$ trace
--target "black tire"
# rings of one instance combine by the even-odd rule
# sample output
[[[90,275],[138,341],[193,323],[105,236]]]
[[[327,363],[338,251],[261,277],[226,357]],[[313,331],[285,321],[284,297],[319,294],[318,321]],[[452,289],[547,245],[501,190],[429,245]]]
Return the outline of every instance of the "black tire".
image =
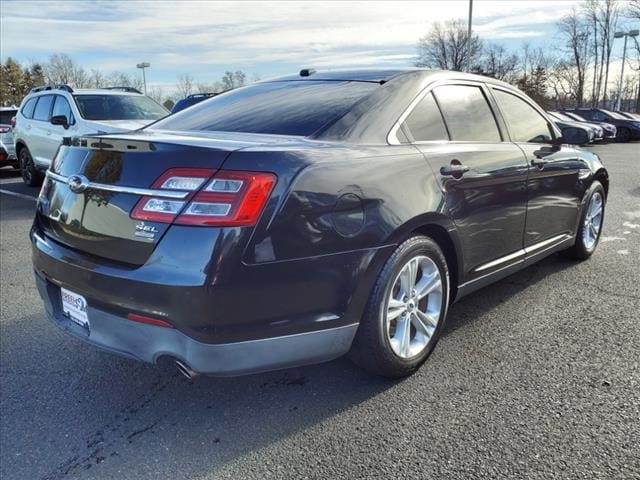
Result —
[[[621,143],[626,143],[630,141],[631,132],[628,128],[622,127],[623,128],[618,128],[616,136],[617,141]]]
[[[32,158],[27,148],[23,146],[19,153],[19,167],[23,181],[28,186],[36,187],[41,185],[44,177],[42,173],[36,168]]]
[[[349,355],[350,359],[359,366],[371,372],[390,378],[399,378],[411,375],[423,364],[435,347],[445,322],[449,300],[449,273],[446,260],[439,246],[430,238],[423,236],[413,236],[398,246],[394,252],[386,262],[372,290]],[[424,349],[411,358],[403,358],[396,354],[391,346],[386,327],[386,314],[389,295],[400,272],[410,259],[417,256],[426,256],[437,266],[442,284],[440,313],[436,327]]]
[[[586,260],[594,253],[600,240],[604,219],[606,207],[606,197],[604,189],[600,181],[594,180],[585,196],[584,205],[581,213],[575,242],[573,246],[563,252],[566,257],[578,260]],[[593,236],[589,234],[587,224],[586,226],[587,217],[590,213],[590,208],[592,200],[597,194],[602,201],[602,210],[599,224],[595,238],[595,242],[591,241]]]

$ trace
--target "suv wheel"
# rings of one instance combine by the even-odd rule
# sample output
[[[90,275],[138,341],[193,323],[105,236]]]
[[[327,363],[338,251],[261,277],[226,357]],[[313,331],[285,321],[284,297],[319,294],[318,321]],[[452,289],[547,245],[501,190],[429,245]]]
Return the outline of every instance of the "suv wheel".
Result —
[[[21,175],[24,182],[26,184],[33,187],[38,186],[43,182],[43,174],[36,168],[32,158],[27,148],[23,147],[20,151],[19,156],[19,162]]]
[[[435,346],[443,326],[449,301],[449,275],[446,260],[438,245],[428,237],[414,236],[400,245],[387,261],[374,287],[349,356],[355,363],[368,370],[386,377],[398,378],[414,373],[427,358]]]

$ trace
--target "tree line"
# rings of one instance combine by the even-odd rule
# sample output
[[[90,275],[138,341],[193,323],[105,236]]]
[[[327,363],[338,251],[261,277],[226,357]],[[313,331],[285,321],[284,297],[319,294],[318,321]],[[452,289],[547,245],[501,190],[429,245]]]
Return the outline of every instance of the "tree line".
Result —
[[[418,56],[415,66],[463,71],[470,63],[472,72],[496,78],[516,85],[546,109],[573,106],[612,107],[619,98],[622,109],[640,111],[640,45],[637,37],[628,37],[626,68],[635,73],[625,76],[619,90],[620,73],[610,71],[615,32],[619,30],[627,31],[631,28],[638,28],[640,17],[640,0],[625,2],[614,0],[587,0],[576,6],[556,23],[556,37],[560,39],[559,48],[532,48],[529,43],[523,43],[518,51],[509,51],[501,45],[483,40],[472,32],[470,40],[466,22],[462,20],[434,23],[427,34],[419,39],[417,46]]]

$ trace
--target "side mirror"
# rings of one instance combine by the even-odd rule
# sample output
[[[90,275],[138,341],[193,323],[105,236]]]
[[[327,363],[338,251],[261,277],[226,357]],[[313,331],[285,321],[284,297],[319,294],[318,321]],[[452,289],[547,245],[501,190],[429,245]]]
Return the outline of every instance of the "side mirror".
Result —
[[[589,135],[585,130],[573,127],[562,128],[562,142],[565,143],[575,145],[584,145],[589,143]]]
[[[50,123],[53,125],[60,125],[67,129],[69,128],[69,123],[67,117],[64,115],[58,115],[51,117]]]

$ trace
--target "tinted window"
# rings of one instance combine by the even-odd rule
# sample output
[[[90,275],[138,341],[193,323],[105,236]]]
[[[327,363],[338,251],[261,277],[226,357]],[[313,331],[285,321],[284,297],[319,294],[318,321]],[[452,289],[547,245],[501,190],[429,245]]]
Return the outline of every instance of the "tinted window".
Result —
[[[590,119],[591,118],[598,121],[603,121],[607,119],[607,116],[601,112],[597,111],[599,112],[588,112],[588,115],[590,115]]]
[[[75,123],[73,115],[70,106],[69,102],[62,96],[59,95],[55,97],[55,101],[53,109],[52,116],[64,115],[67,119],[70,125],[71,124]]]
[[[307,136],[317,131],[322,127],[337,120],[345,114],[360,100],[380,86],[376,83],[337,81],[283,81],[257,84],[225,93],[188,108],[154,124],[153,129],[242,132],[298,135]]]
[[[6,125],[10,124],[12,118],[16,115],[17,111],[18,110],[2,110],[4,111],[0,111],[0,124],[4,124]]]
[[[405,123],[409,130],[415,141],[423,141],[448,140],[449,138],[439,109],[432,94],[430,93],[419,102],[411,113],[406,119]]]
[[[96,95],[73,95],[82,118],[89,120],[147,120],[151,121],[159,119],[169,114],[163,107],[148,97],[141,95]]]
[[[33,119],[38,120],[47,121],[50,119],[50,115],[51,106],[53,99],[53,95],[45,95],[39,97],[34,112]]]
[[[548,143],[552,139],[547,121],[541,114],[525,101],[515,95],[499,90],[493,90],[497,102],[511,133],[512,140],[517,142],[538,143]]]
[[[456,141],[501,142],[501,137],[494,116],[480,87],[461,85],[448,85],[435,88],[434,92],[443,114],[452,140]]]
[[[25,104],[22,108],[22,113],[25,117],[30,119],[33,118],[33,114],[37,99],[38,98],[30,98]]]

